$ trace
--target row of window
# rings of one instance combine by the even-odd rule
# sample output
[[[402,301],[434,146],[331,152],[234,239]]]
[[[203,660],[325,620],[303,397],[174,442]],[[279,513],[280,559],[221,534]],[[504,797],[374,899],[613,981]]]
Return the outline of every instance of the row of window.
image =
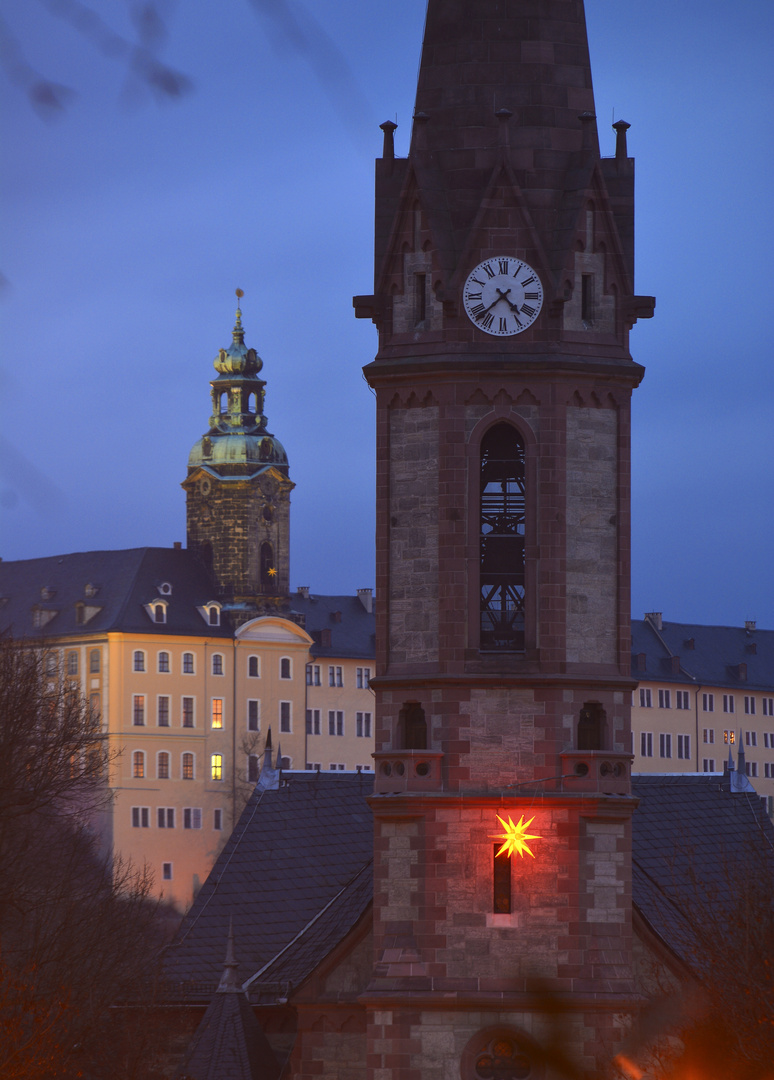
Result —
[[[181,659],[181,670],[183,674],[196,674],[195,654],[191,652],[183,652]],[[135,650],[133,654],[133,671],[143,673],[147,671],[147,653],[143,650]],[[225,675],[223,654],[216,653],[211,655],[210,664],[211,674],[215,676],[221,676]],[[170,653],[166,651],[160,651],[157,655],[157,673],[171,673]],[[286,680],[292,680],[292,658],[283,656],[279,661],[279,678]],[[252,654],[248,659],[248,677],[260,678],[260,657]]]
[[[753,730],[748,730],[744,732],[744,741],[746,746],[753,747],[758,747],[758,732]],[[734,744],[736,741],[736,733],[734,729],[725,729],[723,732],[723,740],[725,744]],[[715,744],[715,733],[714,729],[705,729],[703,731],[703,742],[706,744]],[[774,732],[764,732],[763,737],[765,747],[774,749]]]
[[[181,727],[190,729],[196,727],[196,698],[192,696],[182,696],[180,700],[180,710],[179,719]],[[132,725],[138,727],[146,726],[148,719],[147,697],[143,694],[134,694],[132,701]],[[158,695],[156,699],[156,726],[161,727],[171,727],[171,698],[167,695]],[[224,698],[211,698],[210,703],[210,725],[212,730],[222,730],[224,725]],[[248,699],[246,703],[246,723],[249,731],[260,731],[260,699]],[[288,701],[281,701],[278,708],[279,728],[282,733],[292,733],[292,703]]]
[[[679,710],[686,710],[690,708],[690,691],[676,690],[675,695],[675,707]],[[664,709],[672,709],[672,691],[668,689],[658,689],[658,707]],[[639,690],[639,704],[641,708],[651,708],[653,704],[652,689],[642,686]],[[702,693],[702,712],[715,712],[715,693]],[[722,694],[724,713],[733,714],[736,710],[735,694]],[[774,716],[774,697],[761,697],[762,716]],[[744,695],[744,713],[748,715],[756,715],[756,698],[751,695]]]
[[[202,828],[202,808],[186,807],[183,811],[182,825],[184,829],[198,830]],[[158,807],[156,813],[157,828],[172,829],[176,827],[176,808],[170,807]],[[136,806],[131,808],[131,822],[133,828],[150,828],[151,808]],[[219,831],[223,829],[223,809],[214,809],[213,814],[213,829]]]
[[[331,736],[345,736],[345,713],[341,710],[328,710],[327,717],[327,733]],[[356,712],[355,719],[355,731],[356,737],[371,738],[372,734],[372,712]],[[306,714],[306,735],[323,735],[322,716],[322,709],[307,709]]]
[[[159,624],[166,624],[168,613],[168,601],[164,600],[152,604],[144,605],[146,610],[154,623]],[[219,604],[210,604],[198,609],[209,626],[220,626],[220,618],[221,610]]]
[[[70,676],[79,675],[79,651],[71,650],[65,653],[64,662],[64,670],[66,675]],[[88,654],[88,669],[90,674],[98,674],[101,669],[101,649],[91,649]],[[59,663],[57,653],[49,652],[46,656],[46,673],[51,676],[57,673]]]
[[[318,664],[306,664],[306,685],[311,686],[322,686],[322,666]],[[339,688],[344,687],[344,674],[341,666],[328,665],[327,686]],[[366,689],[370,686],[371,669],[366,667],[356,667],[356,689]]]
[[[137,750],[132,753],[132,775],[134,779],[146,779],[150,778],[147,766],[147,755],[145,751]],[[180,778],[184,780],[194,780],[196,771],[196,760],[194,752],[183,752],[180,759]],[[159,751],[156,756],[156,779],[171,779],[171,754],[166,751]],[[223,755],[213,753],[210,757],[210,776],[213,781],[223,781]]]
[[[691,735],[676,735],[677,759],[690,759],[691,753]],[[660,733],[659,738],[659,757],[668,759],[673,757],[673,737],[671,733]],[[641,732],[640,739],[640,757],[653,758],[654,739],[653,732]]]
[[[317,762],[308,762],[304,768],[308,771],[315,771],[323,769],[321,763]],[[344,763],[329,763],[329,771],[345,771],[346,767]],[[371,771],[371,765],[361,764],[355,765],[355,771],[367,772]]]

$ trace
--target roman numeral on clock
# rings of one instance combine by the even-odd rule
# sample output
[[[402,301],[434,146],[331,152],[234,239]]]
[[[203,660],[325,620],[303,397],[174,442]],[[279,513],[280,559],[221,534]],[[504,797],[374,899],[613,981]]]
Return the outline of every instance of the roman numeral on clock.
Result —
[[[481,300],[482,296],[482,292],[475,292],[471,293],[466,293],[466,300]]]
[[[538,292],[525,292],[524,297],[525,300],[538,300],[539,296]]]
[[[532,283],[537,279],[533,276],[531,276],[518,284],[520,284],[523,287]]]
[[[523,304],[520,310],[524,313],[529,317],[532,317],[535,313],[536,309],[527,304]]]
[[[485,317],[481,321],[482,326],[488,329],[491,327],[494,321],[494,317],[491,313],[487,313]]]
[[[507,332],[507,325],[506,318],[500,316],[499,321],[499,332]]]
[[[495,272],[488,263],[484,263],[482,268],[490,279],[496,276]]]
[[[501,275],[507,275],[509,267],[509,260],[505,259],[498,260],[499,264],[499,270]]]
[[[470,309],[470,314],[477,318],[481,314],[486,310],[483,304],[479,303]]]

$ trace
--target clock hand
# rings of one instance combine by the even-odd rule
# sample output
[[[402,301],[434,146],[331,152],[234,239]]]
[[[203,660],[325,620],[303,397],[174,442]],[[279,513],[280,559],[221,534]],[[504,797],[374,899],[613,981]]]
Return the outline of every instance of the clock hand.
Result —
[[[476,315],[476,321],[478,321],[494,307],[501,299],[505,299],[509,303],[511,302],[507,300],[507,295],[510,291],[510,288],[504,293],[498,288],[496,291],[500,294],[491,304]]]

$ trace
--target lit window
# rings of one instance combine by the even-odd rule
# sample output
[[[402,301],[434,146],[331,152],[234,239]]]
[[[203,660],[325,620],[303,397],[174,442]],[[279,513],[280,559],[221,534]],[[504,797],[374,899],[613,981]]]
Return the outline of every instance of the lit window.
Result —
[[[702,695],[703,707],[703,712],[714,712],[714,694],[710,693],[705,693]]]
[[[744,696],[744,710],[746,715],[755,715],[756,710],[755,703],[755,698],[751,696]]]
[[[134,652],[133,657],[133,670],[136,672],[145,672],[145,653],[139,650]]]
[[[161,807],[157,809],[157,822],[158,828],[165,828],[170,829],[175,827],[175,812],[174,808],[165,808]]]
[[[309,735],[317,735],[321,734],[321,709],[311,709],[306,711],[306,733]]]
[[[159,752],[157,759],[157,779],[169,779],[170,775],[170,756],[168,752]]]
[[[647,708],[652,707],[652,694],[650,688],[640,688],[639,693],[640,707]]]
[[[134,779],[144,779],[145,775],[145,754],[141,751],[134,751],[132,758],[132,774]]]
[[[259,757],[252,754],[248,756],[248,782],[255,783],[258,781],[259,775]]]
[[[201,829],[202,825],[202,812],[201,808],[184,808],[183,813],[183,825],[184,829]]]
[[[672,758],[672,745],[671,734],[667,733],[661,733],[659,737],[659,742],[660,758]]]
[[[157,700],[157,725],[163,727],[169,727],[170,723],[170,700],[168,696],[159,696]]]
[[[212,674],[215,676],[221,676],[224,674],[223,661],[223,656],[220,654],[214,654],[212,657]]]
[[[211,779],[214,781],[223,781],[223,769],[222,754],[213,754],[211,757]]]
[[[194,780],[194,753],[182,753],[182,780]]]
[[[371,721],[372,717],[370,712],[356,712],[356,736],[371,738]]]
[[[291,679],[291,662],[290,658],[284,657],[280,659],[280,678],[286,680]]]
[[[727,744],[734,744],[735,740],[735,730],[724,730],[724,742]]]
[[[677,735],[677,753],[678,759],[690,759],[690,735]]]
[[[93,649],[90,653],[90,662],[89,669],[91,674],[96,674],[100,672],[101,660],[100,649]]]
[[[659,689],[658,694],[659,708],[663,708],[667,709],[671,708],[671,692],[667,689]]]
[[[137,828],[148,828],[150,816],[149,807],[132,807],[131,811],[132,821],[132,827]]]
[[[158,653],[158,673],[169,673],[170,669],[170,662],[169,653],[165,651]]]
[[[183,673],[188,674],[193,674],[195,669],[194,666],[194,654],[186,651],[183,655]]]
[[[186,728],[194,728],[194,697],[182,697],[182,726]]]
[[[214,810],[213,815],[213,829],[218,831],[222,830],[222,809],[219,808]]]
[[[652,733],[646,732],[641,732],[641,745],[640,756],[645,757],[653,757],[653,737]]]
[[[172,862],[163,862],[162,865],[162,880],[172,880]]]
[[[256,699],[248,699],[247,704],[247,725],[249,731],[260,731],[260,702]]]
[[[145,695],[133,695],[133,726],[145,726]]]
[[[280,731],[284,733],[291,733],[291,702],[287,701],[280,701]]]
[[[682,691],[678,690],[676,693],[676,706],[678,710],[688,710],[690,707],[689,691]]]
[[[223,725],[223,700],[219,698],[212,698],[211,721],[211,725],[213,729],[222,729]]]
[[[248,658],[248,676],[254,678],[260,677],[259,658],[258,656],[253,655]]]

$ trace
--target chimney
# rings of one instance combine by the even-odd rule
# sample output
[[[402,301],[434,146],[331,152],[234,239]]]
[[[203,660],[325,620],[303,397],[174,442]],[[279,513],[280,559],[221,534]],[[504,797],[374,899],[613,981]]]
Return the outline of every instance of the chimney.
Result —
[[[342,619],[342,614],[340,610],[336,610],[331,613],[331,620],[335,623],[341,623]]]
[[[745,631],[750,634],[756,630],[756,621],[750,620],[745,622]]]
[[[357,596],[367,613],[371,614],[373,610],[373,590],[370,588],[361,588],[357,590]]]
[[[695,640],[692,636],[691,638],[685,640],[684,644],[685,650],[694,651],[695,649]]]
[[[182,550],[182,542],[177,541],[173,543],[173,550],[177,551]]]
[[[302,599],[309,600],[310,586],[298,586],[297,593]]]
[[[645,613],[645,620],[651,623],[656,631],[661,631],[663,628],[662,613],[660,612]]]

